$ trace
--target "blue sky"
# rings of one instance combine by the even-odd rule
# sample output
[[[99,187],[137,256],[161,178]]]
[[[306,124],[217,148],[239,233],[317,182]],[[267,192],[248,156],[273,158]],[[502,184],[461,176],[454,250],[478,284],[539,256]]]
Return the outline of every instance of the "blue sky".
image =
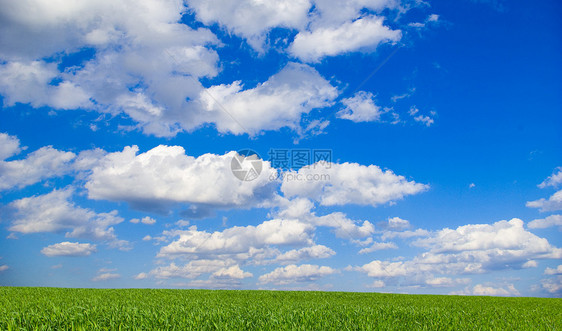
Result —
[[[53,3],[31,0],[15,2],[1,1],[0,20],[0,285],[19,286],[213,288],[332,290],[377,292],[560,297],[562,293],[562,83],[560,3],[551,0],[534,3],[520,1],[306,0],[266,2],[256,1],[64,1]],[[270,152],[291,156],[303,151],[312,155],[308,166],[279,167]],[[258,177],[240,181],[232,170],[233,158],[241,162],[241,174],[259,165]],[[313,157],[317,151],[328,151],[330,162],[316,162]],[[256,152],[262,159],[236,153],[247,148]]]

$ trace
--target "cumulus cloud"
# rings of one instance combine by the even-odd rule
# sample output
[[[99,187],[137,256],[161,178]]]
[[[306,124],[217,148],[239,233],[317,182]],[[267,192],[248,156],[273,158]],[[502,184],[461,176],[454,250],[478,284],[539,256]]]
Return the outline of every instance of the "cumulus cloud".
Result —
[[[473,224],[461,226],[454,230],[447,228],[431,233],[429,237],[416,240],[413,244],[428,249],[412,259],[404,261],[387,261],[377,260],[353,269],[367,273],[369,277],[384,278],[404,277],[408,279],[435,277],[437,275],[451,275],[484,273],[504,269],[516,269],[536,266],[536,262],[528,262],[540,259],[558,259],[562,257],[562,249],[552,246],[545,238],[541,238],[525,230],[522,221],[518,219],[513,219],[509,221],[501,221],[491,224]]]
[[[243,90],[240,80],[228,85],[224,84],[213,86],[201,93],[201,101],[205,110],[205,116],[210,123],[215,123],[216,127],[219,132],[236,134],[247,133],[254,136],[264,130],[276,130],[283,127],[298,129],[302,115],[309,113],[312,109],[329,106],[338,94],[337,90],[314,69],[306,65],[294,63],[289,63],[278,73],[272,76],[265,82],[251,89]]]
[[[544,272],[545,275],[562,275],[562,265],[558,265],[556,269],[547,267]]]
[[[361,91],[356,93],[353,97],[344,99],[341,102],[345,107],[336,114],[338,118],[350,120],[354,122],[367,122],[378,121],[382,113],[380,107],[375,104],[375,96],[369,92]]]
[[[390,230],[399,231],[405,230],[411,227],[410,222],[407,220],[402,219],[399,217],[392,217],[387,220],[387,222],[382,222],[378,224],[386,229]]]
[[[537,186],[540,188],[545,188],[550,186],[553,187],[557,187],[561,185],[562,185],[562,167],[557,167],[551,176],[550,176],[546,179],[540,184]]]
[[[28,103],[35,107],[48,106],[57,109],[87,108],[114,114],[121,113],[131,118],[145,133],[160,136],[170,136],[185,128],[192,128],[198,125],[189,120],[189,114],[197,111],[186,99],[194,99],[203,88],[196,78],[216,76],[217,72],[218,54],[206,46],[219,44],[216,36],[204,28],[192,29],[179,22],[186,8],[180,0],[159,1],[155,0],[125,1],[117,3],[108,0],[48,5],[38,0],[31,0],[23,2],[4,2],[0,14],[4,23],[0,29],[0,58],[8,60],[0,66],[0,92],[5,98],[5,104]],[[88,49],[94,54],[82,64],[66,70],[56,66],[62,61],[61,54],[76,54]],[[48,63],[40,59],[51,57],[56,61]]]
[[[285,196],[290,197],[298,196],[316,200],[322,205],[327,206],[353,204],[375,206],[401,199],[406,196],[420,193],[428,189],[428,185],[417,183],[413,181],[408,181],[405,177],[395,174],[390,170],[384,170],[374,165],[366,166],[348,162],[341,164],[331,163],[316,167],[303,168],[294,173],[295,177],[300,176],[304,178],[320,173],[325,174],[329,180],[323,181],[284,181],[281,188]]]
[[[120,274],[105,272],[107,273],[101,273],[92,278],[92,281],[104,281],[121,278],[121,276]]]
[[[551,215],[543,219],[536,219],[530,222],[529,221],[528,227],[532,229],[545,228],[557,226],[562,229],[562,215],[556,215]]]
[[[164,233],[170,236],[179,238],[161,249],[158,256],[171,258],[182,255],[211,256],[217,257],[222,255],[240,259],[261,253],[267,247],[271,245],[292,245],[303,246],[312,244],[312,226],[297,220],[272,219],[256,226],[234,227],[226,229],[221,232],[214,232],[198,231],[194,225],[187,230],[177,230]]]
[[[562,190],[557,190],[551,197],[547,199],[543,198],[537,200],[531,201],[526,202],[526,207],[537,208],[542,212],[546,212],[553,211],[562,210]],[[540,188],[554,187],[556,188],[560,186],[562,182],[562,167],[555,168],[555,170],[551,176],[550,176],[537,186]]]
[[[236,262],[230,259],[221,260],[215,259],[210,260],[206,259],[202,259],[198,260],[193,260],[183,266],[179,266],[172,262],[170,265],[158,267],[152,270],[148,273],[141,273],[136,276],[136,279],[144,279],[149,277],[153,277],[157,279],[166,279],[175,278],[194,279],[206,274],[211,274],[211,278],[224,280],[228,279],[233,280],[238,280],[254,276],[251,273],[243,271],[236,263]]]
[[[314,245],[314,246],[291,250],[277,256],[275,260],[276,262],[285,264],[286,263],[293,263],[309,259],[313,259],[328,258],[336,254],[335,251],[323,245]]]
[[[93,105],[89,99],[89,95],[79,86],[74,83],[68,81],[64,81],[55,86],[49,83],[59,77],[59,72],[55,63],[47,63],[43,61],[19,62],[15,61],[0,65],[0,91],[5,97],[5,106],[13,106],[17,102],[29,104],[36,108],[44,106],[48,106],[59,109],[91,108]]]
[[[354,0],[335,2],[330,0],[264,1],[141,0],[137,1],[85,0],[78,3],[59,3],[47,5],[42,0],[28,0],[16,2],[2,1],[0,16],[3,22],[0,32],[0,91],[7,106],[25,103],[37,108],[45,106],[58,110],[73,109],[90,109],[133,123],[125,128],[142,130],[145,134],[166,137],[175,136],[178,132],[195,130],[208,124],[213,125],[222,133],[256,135],[265,130],[277,130],[283,127],[293,128],[301,135],[303,131],[316,132],[328,125],[327,121],[316,119],[301,127],[300,117],[315,108],[330,106],[338,95],[337,90],[313,69],[305,65],[292,63],[256,87],[244,90],[240,81],[204,88],[199,79],[216,77],[222,66],[216,49],[222,43],[207,27],[192,28],[182,22],[184,15],[193,13],[196,19],[208,27],[217,24],[229,32],[246,39],[249,45],[262,54],[268,50],[268,32],[279,27],[292,36],[280,42],[283,52],[304,61],[315,62],[327,56],[335,56],[357,51],[374,50],[382,43],[395,43],[401,39],[401,31],[385,25],[383,10],[389,9],[396,13],[407,11],[395,0]],[[363,114],[357,109],[350,115],[352,120],[375,119],[372,109]],[[77,56],[84,61],[65,68],[66,56]],[[430,16],[427,21],[435,21],[436,16]]]
[[[536,208],[540,209],[540,211],[545,212],[562,210],[562,190],[560,190],[555,193],[548,199],[543,198],[536,200],[527,202],[526,205],[527,207]]]
[[[231,161],[237,152],[230,152],[223,155],[205,154],[196,158],[186,155],[182,146],[165,146],[161,145],[139,155],[137,146],[127,147],[121,152],[110,153],[94,168],[85,185],[88,191],[89,198],[116,201],[124,201],[129,203],[134,207],[148,209],[157,209],[164,205],[175,203],[199,204],[210,206],[231,207],[235,206],[242,207],[255,205],[273,196],[275,183],[270,181],[267,174],[271,173],[269,162],[262,162],[262,175],[252,181],[242,181],[235,177],[231,170]]]
[[[238,265],[234,265],[227,268],[222,268],[214,272],[211,276],[211,278],[220,279],[241,279],[248,278],[254,276],[251,273],[243,271]]]
[[[96,252],[96,245],[87,243],[69,242],[63,242],[55,244],[42,248],[41,253],[49,257],[58,256],[88,256],[95,252]]]
[[[380,250],[391,249],[397,249],[398,247],[397,245],[391,242],[374,242],[370,247],[359,250],[359,254],[364,254],[369,253]]]
[[[559,275],[553,278],[545,279],[541,280],[541,285],[544,290],[551,294],[553,294],[557,296],[562,296],[562,276]]]
[[[9,161],[0,161],[0,190],[5,190],[13,188],[21,188],[41,181],[48,178],[61,176],[71,172],[73,170],[71,161],[77,156],[73,153],[60,151],[55,149],[50,146],[46,146],[27,155],[25,159]],[[6,147],[2,147],[8,152],[14,153],[20,147],[15,147],[13,136]]]
[[[432,287],[452,287],[464,284],[470,283],[470,279],[466,278],[458,278],[454,279],[449,277],[441,277],[431,278],[432,277],[425,279],[425,284],[428,285]]]
[[[14,210],[13,218],[9,230],[22,233],[61,232],[67,231],[64,236],[71,238],[85,238],[95,240],[103,240],[122,248],[126,248],[126,242],[117,240],[113,226],[120,223],[124,220],[117,215],[117,211],[113,211],[109,213],[96,213],[92,210],[76,206],[71,200],[73,193],[72,187],[60,190],[55,190],[47,194],[25,198],[13,201],[8,206]]]
[[[13,156],[18,154],[21,150],[20,143],[19,139],[15,136],[12,136],[5,133],[0,133],[0,161],[2,161]]]
[[[460,295],[465,295],[488,296],[519,296],[520,292],[515,288],[513,284],[509,284],[504,287],[499,287],[489,286],[481,284],[477,284],[472,288],[466,288],[465,290],[453,292],[449,294]]]
[[[241,1],[217,0],[189,0],[187,5],[195,11],[198,20],[208,25],[213,23],[217,23],[226,28],[231,32],[247,39],[248,43],[255,49],[262,52],[267,32],[274,27],[278,27],[300,29],[306,25],[307,17],[308,12],[311,6],[311,2],[307,0],[290,1],[286,0],[269,2],[245,0]]]
[[[287,218],[296,218],[300,220],[316,227],[319,226],[333,228],[337,237],[347,239],[358,239],[366,237],[376,232],[374,226],[370,221],[357,221],[348,218],[346,214],[340,212],[336,212],[321,216],[317,216],[313,210],[315,206],[312,201],[304,198],[287,199],[281,198],[278,202],[280,209],[277,213],[278,217]]]
[[[140,223],[150,225],[152,225],[156,223],[156,220],[148,216],[141,218],[140,220],[135,218],[130,220],[131,223],[136,224]]]
[[[259,282],[264,284],[269,283],[273,283],[277,285],[283,285],[296,282],[308,282],[315,281],[321,278],[338,272],[338,270],[325,266],[312,265],[308,264],[301,265],[290,265],[283,267],[277,268],[271,272],[263,275],[259,277]]]
[[[316,62],[326,56],[334,56],[349,52],[365,49],[374,49],[380,44],[386,42],[396,42],[400,40],[401,36],[401,30],[393,30],[384,24],[384,18],[375,16],[367,16],[351,22],[347,22],[337,26],[319,27],[311,31],[300,31],[289,48],[289,52],[294,56],[306,62]]]
[[[9,269],[9,266],[7,265],[0,265],[0,272],[1,272],[5,271]]]

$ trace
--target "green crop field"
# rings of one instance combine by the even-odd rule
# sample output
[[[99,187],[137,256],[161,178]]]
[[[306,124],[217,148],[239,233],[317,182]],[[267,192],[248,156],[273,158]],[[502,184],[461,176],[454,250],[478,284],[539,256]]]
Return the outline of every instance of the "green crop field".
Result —
[[[472,329],[537,330],[562,330],[562,299],[475,297],[326,292],[238,291],[184,290],[25,288],[0,287],[0,330],[38,329],[43,330],[82,329],[140,329],[144,330],[165,329],[301,329],[310,330],[403,329]]]

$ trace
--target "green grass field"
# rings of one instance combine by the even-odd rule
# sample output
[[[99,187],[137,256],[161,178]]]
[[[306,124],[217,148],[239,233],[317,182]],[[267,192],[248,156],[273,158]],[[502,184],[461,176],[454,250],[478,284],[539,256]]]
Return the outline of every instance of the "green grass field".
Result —
[[[332,329],[345,330],[368,329],[493,329],[516,330],[562,330],[562,299],[441,296],[327,292],[234,291],[186,290],[23,288],[0,287],[0,330],[37,329],[43,330],[82,329],[140,329],[144,330],[165,329],[295,329],[318,330]]]

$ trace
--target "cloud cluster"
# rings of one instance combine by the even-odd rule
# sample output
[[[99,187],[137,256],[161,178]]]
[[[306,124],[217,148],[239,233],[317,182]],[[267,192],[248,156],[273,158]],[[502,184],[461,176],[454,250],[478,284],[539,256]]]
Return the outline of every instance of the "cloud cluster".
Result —
[[[18,154],[21,151],[20,142],[18,138],[14,136],[11,136],[5,133],[0,133],[0,160],[4,160]]]
[[[27,147],[21,147],[18,138],[0,132],[0,190],[20,189],[27,186],[52,178],[73,174],[78,178],[82,178],[105,153],[103,150],[97,149],[81,151],[77,156],[75,153],[61,151],[56,149],[51,146],[44,146],[37,150],[27,154],[25,158],[5,161],[9,158],[12,158],[17,155]]]
[[[367,122],[378,121],[382,113],[380,106],[377,106],[375,102],[375,97],[371,92],[359,91],[352,97],[341,100],[341,102],[345,107],[336,114],[338,118],[350,120],[354,122]]]
[[[536,259],[558,259],[562,257],[562,249],[552,246],[545,238],[541,238],[525,230],[523,222],[517,218],[509,221],[501,221],[491,224],[473,224],[461,226],[454,230],[446,228],[432,233],[425,238],[418,239],[413,244],[427,250],[412,259],[404,261],[389,261],[375,260],[362,266],[353,269],[367,273],[368,276],[395,281],[399,278],[404,278],[410,281],[430,285],[435,285],[426,280],[439,275],[456,275],[485,273],[505,269],[515,269],[537,267]]]
[[[465,288],[464,290],[451,292],[450,294],[459,295],[465,295],[486,296],[519,296],[520,292],[515,288],[513,284],[509,284],[504,287],[498,287],[482,284],[478,284],[471,288]]]
[[[87,243],[69,242],[63,242],[51,245],[50,245],[42,249],[41,253],[49,257],[58,256],[88,256],[95,252],[96,252],[96,245]]]
[[[144,153],[138,154],[138,146],[127,147],[121,152],[109,153],[93,168],[85,186],[88,191],[88,197],[92,199],[100,199],[114,201],[126,201],[136,208],[156,210],[174,203],[180,203],[227,207],[248,207],[253,206],[272,197],[275,189],[275,183],[269,181],[268,175],[273,171],[270,167],[268,162],[263,162],[262,175],[253,181],[241,181],[233,175],[231,168],[231,162],[236,152],[230,152],[223,155],[205,154],[196,158],[186,155],[185,150],[179,146],[168,146],[160,145]]]
[[[158,256],[171,258],[182,255],[222,257],[227,256],[238,259],[245,259],[253,255],[264,252],[267,247],[273,245],[282,245],[303,246],[312,244],[312,226],[297,220],[272,219],[256,226],[234,227],[226,229],[221,232],[214,232],[198,231],[194,225],[187,230],[176,230],[165,234],[178,238],[160,250]]]
[[[18,160],[6,161],[4,160],[18,154],[21,150],[19,139],[0,132],[0,164],[0,191],[15,188],[21,188],[41,181],[45,179],[64,175],[73,171],[72,162],[76,157],[75,153],[59,151],[50,146],[46,146],[28,154],[24,159]]]
[[[183,131],[191,131],[206,125],[214,125],[220,133],[256,135],[263,131],[289,127],[300,134],[311,124],[300,123],[301,117],[312,109],[330,106],[340,93],[312,68],[303,64],[289,63],[286,67],[254,87],[244,90],[240,81],[219,83],[214,86],[202,86],[200,79],[217,77],[223,65],[219,56],[221,41],[208,27],[218,24],[229,33],[244,38],[253,49],[264,55],[269,49],[269,32],[279,28],[289,35],[281,44],[283,54],[312,64],[324,58],[359,51],[374,51],[379,44],[400,42],[402,30],[390,26],[383,11],[398,13],[409,9],[394,0],[353,0],[342,2],[310,0],[264,2],[249,1],[153,0],[130,1],[90,0],[73,3],[46,4],[40,0],[28,0],[18,2],[3,1],[0,7],[0,17],[3,23],[0,29],[0,88],[6,107],[25,102],[36,108],[46,106],[58,110],[89,109],[130,119],[133,123],[131,129],[138,129],[149,135],[169,137]],[[350,115],[342,115],[354,120],[376,120],[377,113],[360,107]],[[192,28],[181,21],[191,15],[206,27]],[[312,126],[326,126],[328,122],[318,119]],[[66,62],[70,56],[82,59],[79,63]]]
[[[71,238],[81,238],[105,241],[112,245],[125,249],[127,248],[127,242],[117,239],[113,226],[123,222],[123,219],[117,215],[117,211],[113,211],[109,213],[97,213],[89,209],[83,208],[75,205],[71,200],[74,191],[71,187],[60,190],[55,190],[48,194],[19,199],[10,203],[9,206],[13,211],[14,215],[11,225],[7,230],[27,234],[31,233],[54,232],[66,232],[64,237]]]
[[[289,52],[294,56],[306,62],[315,62],[326,56],[334,56],[349,52],[356,51],[367,48],[376,48],[380,43],[387,42],[396,42],[400,40],[401,36],[401,30],[393,30],[384,24],[384,20],[382,17],[370,16],[347,22],[334,27],[330,26],[326,27],[323,26],[311,31],[303,31],[298,34],[289,48]]]
[[[548,212],[562,210],[562,190],[559,190],[547,199],[543,198],[537,200],[531,201],[526,202],[526,207],[537,208],[542,212]],[[562,167],[556,168],[554,173],[537,186],[544,189],[548,187],[559,188],[562,184]]]
[[[528,227],[531,229],[536,229],[552,227],[558,226],[561,230],[562,228],[562,215],[557,214],[555,215],[550,215],[543,219],[536,219],[530,222],[529,221]]]
[[[272,283],[278,285],[284,285],[296,282],[306,282],[315,281],[321,278],[338,272],[337,270],[326,266],[310,265],[311,264],[296,265],[292,264],[284,267],[277,268],[271,272],[260,276],[258,281],[263,284]]]
[[[321,181],[284,181],[282,185],[281,190],[286,197],[303,197],[318,201],[321,205],[328,206],[352,204],[376,206],[401,199],[408,195],[413,195],[427,190],[430,186],[410,181],[402,176],[394,174],[391,170],[384,170],[374,165],[366,166],[348,162],[340,164],[327,164],[302,168],[295,173],[295,177],[307,178],[319,173],[326,175],[329,180]]]
[[[307,114],[311,109],[329,106],[338,95],[337,90],[314,69],[306,65],[294,63],[289,63],[282,70],[254,88],[243,90],[240,80],[233,83],[213,86],[201,92],[201,100],[205,114],[205,121],[215,124],[219,132],[236,134],[247,133],[254,136],[264,130],[275,130],[285,127],[298,129],[303,114]]]

